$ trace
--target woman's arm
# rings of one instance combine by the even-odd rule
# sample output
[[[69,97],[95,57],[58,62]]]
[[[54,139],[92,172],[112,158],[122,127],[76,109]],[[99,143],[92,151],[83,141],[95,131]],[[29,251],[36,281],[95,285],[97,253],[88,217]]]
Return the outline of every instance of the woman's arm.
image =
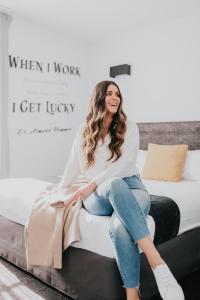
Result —
[[[103,171],[95,177],[93,179],[97,186],[103,182],[104,181],[112,177],[118,177],[122,178],[127,176],[127,172],[131,172],[136,165],[136,161],[139,148],[139,131],[137,125],[134,123],[130,123],[126,133],[125,135],[125,139],[124,143],[122,147],[122,156],[116,161],[111,164],[107,169]]]

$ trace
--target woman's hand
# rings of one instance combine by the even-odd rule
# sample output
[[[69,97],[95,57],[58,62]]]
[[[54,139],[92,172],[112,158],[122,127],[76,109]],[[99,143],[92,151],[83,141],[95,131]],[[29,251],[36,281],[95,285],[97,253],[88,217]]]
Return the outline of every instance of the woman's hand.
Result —
[[[66,200],[66,204],[70,204],[71,202],[75,202],[84,200],[91,194],[95,191],[97,186],[95,182],[91,182],[87,184],[80,188],[75,192]],[[42,191],[39,195],[39,197],[44,197],[42,196],[50,195],[55,192],[60,191],[61,191],[65,194],[69,193],[68,188],[58,188],[58,186],[54,186],[56,185],[48,187],[45,191]]]
[[[75,201],[75,202],[77,201],[84,200],[91,194],[95,191],[97,186],[95,182],[90,182],[92,183],[89,183],[80,188],[70,197],[68,201]]]

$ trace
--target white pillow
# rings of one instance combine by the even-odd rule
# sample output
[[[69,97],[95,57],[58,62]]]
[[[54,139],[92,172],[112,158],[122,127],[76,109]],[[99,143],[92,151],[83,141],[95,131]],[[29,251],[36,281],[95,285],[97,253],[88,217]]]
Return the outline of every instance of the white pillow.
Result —
[[[147,150],[141,150],[141,148],[138,152],[137,161],[136,159],[136,164],[140,174],[142,174],[145,161],[147,153]]]
[[[200,180],[200,150],[190,150],[192,151],[188,151],[185,164],[183,178],[185,180],[192,180],[196,181]]]

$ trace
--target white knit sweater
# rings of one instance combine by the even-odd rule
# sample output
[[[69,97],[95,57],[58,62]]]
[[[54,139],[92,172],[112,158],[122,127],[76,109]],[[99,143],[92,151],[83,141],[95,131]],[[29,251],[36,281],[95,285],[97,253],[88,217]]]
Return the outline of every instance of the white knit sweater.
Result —
[[[76,182],[79,177],[84,178],[86,182],[94,181],[97,185],[99,185],[106,180],[112,177],[120,177],[118,178],[128,177],[138,173],[138,170],[136,166],[136,160],[139,148],[139,133],[137,125],[131,121],[127,121],[127,129],[125,135],[125,139],[123,144],[121,148],[122,150],[122,154],[120,158],[115,162],[106,160],[110,157],[110,151],[108,147],[110,141],[110,137],[111,136],[107,135],[103,144],[100,140],[95,151],[95,164],[84,171],[84,159],[81,147],[83,140],[82,134],[84,126],[83,123],[79,129],[74,140],[69,158],[61,181],[59,185],[60,189],[61,188],[67,187]]]

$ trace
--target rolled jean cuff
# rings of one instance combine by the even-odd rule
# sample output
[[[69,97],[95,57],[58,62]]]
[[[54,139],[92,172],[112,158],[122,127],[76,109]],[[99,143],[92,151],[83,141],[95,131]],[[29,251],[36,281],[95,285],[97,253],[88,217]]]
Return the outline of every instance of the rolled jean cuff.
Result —
[[[135,288],[139,290],[140,285],[141,284],[137,282],[136,284],[130,283],[123,283],[125,284],[121,287],[126,288]]]
[[[147,227],[145,228],[144,229],[142,233],[139,233],[135,234],[135,238],[134,236],[135,242],[136,242],[148,236],[150,236],[150,233],[148,228]]]

